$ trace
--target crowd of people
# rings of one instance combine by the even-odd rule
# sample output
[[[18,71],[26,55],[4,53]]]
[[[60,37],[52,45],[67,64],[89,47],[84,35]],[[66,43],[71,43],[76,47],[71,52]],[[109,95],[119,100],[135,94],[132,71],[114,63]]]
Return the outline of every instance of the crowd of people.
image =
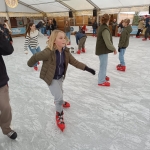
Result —
[[[70,40],[70,25],[68,21],[65,22],[64,31],[58,30],[56,21],[50,19],[46,24],[41,21],[36,25],[33,23],[29,23],[25,36],[24,52],[28,55],[28,49],[32,52],[33,56],[28,60],[27,65],[30,67],[34,67],[35,70],[38,70],[39,61],[43,61],[41,70],[40,74],[40,78],[45,81],[51,93],[54,97],[55,108],[56,114],[56,123],[62,132],[65,128],[64,116],[63,108],[70,108],[70,103],[63,100],[63,93],[62,84],[66,74],[69,63],[70,64],[79,69],[87,71],[95,76],[95,70],[89,67],[83,63],[76,60],[70,52],[67,46]],[[11,107],[9,103],[8,84],[9,79],[6,70],[5,64],[3,60],[2,56],[9,55],[13,52],[13,47],[11,43],[12,39],[10,34],[11,30],[9,28],[6,20],[5,24],[0,26],[0,67],[0,86],[0,112],[1,110],[0,119],[0,126],[4,134],[8,135],[12,139],[16,139],[17,133],[10,128],[10,125],[12,117],[11,111]],[[99,67],[98,80],[98,86],[110,86],[109,78],[107,75],[108,54],[111,53],[117,54],[117,50],[113,44],[113,40],[111,31],[109,27],[110,17],[108,14],[104,14],[101,19],[101,25],[98,27],[96,21],[93,22],[93,36],[97,36],[96,43],[96,48],[95,53],[99,58],[100,63]],[[124,56],[129,43],[130,34],[132,30],[129,19],[125,19],[118,25],[120,37],[118,45],[119,59],[120,63],[115,67],[119,71],[126,71],[126,66]],[[87,36],[85,35],[86,28],[85,24],[78,32],[74,32],[75,37],[78,48],[77,54],[86,53],[85,46]],[[41,51],[38,40],[38,36],[44,36],[43,33],[49,36],[47,43],[47,47]],[[144,24],[143,20],[140,20],[139,25],[139,29],[137,35],[137,37],[143,28]],[[114,35],[114,29],[117,27],[116,20],[114,20],[112,26],[112,31]],[[146,33],[149,33],[150,23],[148,20],[147,25]],[[98,28],[97,35],[96,33],[97,27]]]

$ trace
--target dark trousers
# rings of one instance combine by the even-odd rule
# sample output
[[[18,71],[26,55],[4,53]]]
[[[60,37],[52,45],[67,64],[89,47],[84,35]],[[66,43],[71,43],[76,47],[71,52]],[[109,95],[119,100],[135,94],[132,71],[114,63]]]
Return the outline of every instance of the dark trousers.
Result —
[[[147,39],[149,34],[150,34],[150,27],[147,27],[147,28],[145,32],[145,39]]]
[[[13,42],[11,34],[9,34],[10,38],[10,42]]]
[[[137,36],[139,36],[141,31],[143,30],[139,29],[138,30],[138,31],[136,35]]]
[[[115,36],[115,30],[112,30],[112,36]]]

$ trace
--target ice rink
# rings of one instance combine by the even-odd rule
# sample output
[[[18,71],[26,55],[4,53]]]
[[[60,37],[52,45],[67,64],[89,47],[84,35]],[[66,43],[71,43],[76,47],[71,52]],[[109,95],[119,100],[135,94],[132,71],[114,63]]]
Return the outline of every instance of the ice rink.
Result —
[[[12,108],[13,115],[12,128],[18,133],[18,137],[16,141],[11,140],[0,132],[0,150],[150,150],[150,40],[143,42],[141,38],[137,39],[133,37],[130,38],[130,44],[125,53],[125,59],[127,68],[126,72],[120,72],[116,70],[116,66],[119,62],[118,55],[110,54],[109,55],[107,74],[110,78],[111,87],[99,87],[98,85],[99,58],[95,54],[96,38],[88,36],[86,44],[86,53],[78,55],[73,53],[74,57],[97,71],[95,76],[85,71],[79,70],[72,66],[69,66],[63,86],[64,90],[64,100],[70,102],[71,106],[70,108],[64,110],[64,119],[66,124],[66,128],[63,133],[57,128],[55,121],[55,108],[52,96],[45,82],[40,79],[39,75],[42,63],[42,61],[37,72],[27,66],[28,59],[32,56],[31,52],[27,55],[24,54],[24,37],[20,37],[14,38],[14,47],[15,51],[12,55],[4,57],[10,79],[9,83],[10,91],[10,101]],[[39,41],[42,51],[46,46],[47,37],[41,38],[40,36]],[[114,45],[117,50],[119,38],[113,37]],[[75,36],[71,36],[72,46],[76,48]]]

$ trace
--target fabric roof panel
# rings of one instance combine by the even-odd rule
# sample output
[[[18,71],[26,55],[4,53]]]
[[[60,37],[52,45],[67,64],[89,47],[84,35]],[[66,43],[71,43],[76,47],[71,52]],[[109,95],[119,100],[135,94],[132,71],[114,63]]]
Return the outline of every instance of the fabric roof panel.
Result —
[[[44,4],[34,5],[30,5],[36,8],[45,12],[60,12],[69,11],[69,9],[61,4],[57,2],[53,3]]]
[[[26,12],[35,13],[39,13],[39,12],[25,6],[21,4],[17,4],[19,5],[15,8],[16,9],[8,7],[8,12]]]
[[[66,1],[61,1],[64,3],[76,10],[85,10],[94,9],[94,8],[90,3],[85,0],[68,0]]]
[[[36,4],[47,3],[55,3],[55,0],[19,0],[25,3],[30,5],[33,4],[38,5]]]
[[[97,5],[100,9],[115,8],[128,7],[144,5],[149,5],[150,4],[150,0],[141,0],[143,1],[139,0],[135,0],[137,1],[133,0],[135,1],[127,0],[113,0],[113,2],[112,2],[109,0],[102,1],[94,0],[90,0]]]

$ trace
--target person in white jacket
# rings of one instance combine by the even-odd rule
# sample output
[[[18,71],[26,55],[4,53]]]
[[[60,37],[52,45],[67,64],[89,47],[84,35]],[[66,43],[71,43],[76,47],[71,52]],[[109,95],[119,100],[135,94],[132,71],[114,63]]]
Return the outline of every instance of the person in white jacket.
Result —
[[[39,34],[41,36],[43,36],[36,28],[34,23],[30,23],[26,32],[25,37],[25,41],[24,50],[25,54],[28,54],[28,47],[34,56],[35,52],[36,53],[40,52],[41,50],[39,46],[38,39]],[[34,70],[36,70],[37,72],[38,68],[37,65],[39,64],[39,62],[34,65]]]

